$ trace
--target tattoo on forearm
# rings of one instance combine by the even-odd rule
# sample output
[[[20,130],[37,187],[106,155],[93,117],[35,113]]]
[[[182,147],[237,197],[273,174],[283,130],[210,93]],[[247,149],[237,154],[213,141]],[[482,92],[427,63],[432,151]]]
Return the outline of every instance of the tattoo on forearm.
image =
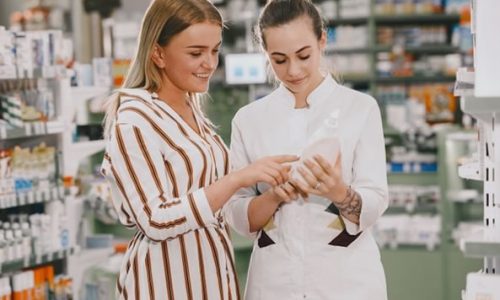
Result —
[[[335,203],[340,212],[346,214],[344,215],[349,215],[354,216],[358,218],[360,217],[362,205],[362,201],[360,195],[355,191],[351,188],[349,188],[347,192],[347,194],[345,198],[342,202],[338,203]]]

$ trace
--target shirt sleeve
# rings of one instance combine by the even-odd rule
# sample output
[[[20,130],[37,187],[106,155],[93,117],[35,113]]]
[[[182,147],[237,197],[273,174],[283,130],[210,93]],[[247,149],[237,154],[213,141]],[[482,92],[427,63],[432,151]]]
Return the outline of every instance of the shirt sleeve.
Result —
[[[347,232],[353,236],[373,225],[388,207],[388,194],[385,147],[381,116],[380,111],[377,105],[373,105],[369,113],[358,142],[355,148],[353,167],[353,179],[351,186],[360,196],[362,200],[362,206],[359,226],[343,217]]]
[[[248,208],[252,199],[257,196],[257,189],[255,185],[251,187],[243,188],[237,191],[226,204],[223,209],[223,212],[228,223],[236,232],[243,236],[255,239],[256,233],[250,232],[250,228],[248,216]],[[231,161],[233,170],[238,170],[250,164],[251,162],[246,150],[241,131],[238,122],[237,115],[232,122],[232,126],[230,148]]]
[[[176,237],[189,231],[205,227],[209,224],[217,222],[211,209],[203,188],[176,198],[166,196],[172,194],[167,192],[170,187],[164,159],[158,141],[158,137],[152,129],[127,123],[120,123],[115,126],[107,148],[108,165],[105,175],[109,182],[113,185],[116,192],[113,196],[115,207],[119,211],[126,212],[128,218],[133,223],[151,240],[160,241]]]

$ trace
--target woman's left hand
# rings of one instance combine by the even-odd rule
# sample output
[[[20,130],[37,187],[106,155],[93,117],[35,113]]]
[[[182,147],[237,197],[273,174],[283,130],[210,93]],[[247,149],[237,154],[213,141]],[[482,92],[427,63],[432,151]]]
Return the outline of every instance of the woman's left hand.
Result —
[[[325,158],[320,155],[316,155],[311,159],[305,160],[304,165],[298,167],[298,172],[303,176],[304,181],[298,180],[296,183],[301,190],[309,194],[312,194],[327,198],[333,202],[342,202],[346,196],[348,188],[343,180],[342,173],[341,156],[339,152],[335,165],[331,165]]]

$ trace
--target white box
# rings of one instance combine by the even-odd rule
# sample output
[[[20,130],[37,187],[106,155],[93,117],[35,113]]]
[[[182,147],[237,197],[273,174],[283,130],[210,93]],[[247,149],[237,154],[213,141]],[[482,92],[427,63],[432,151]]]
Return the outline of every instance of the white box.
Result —
[[[476,72],[475,89],[475,97],[496,97],[500,96],[500,40],[498,37],[498,28],[500,28],[500,1],[496,0],[482,0],[476,2],[476,36],[475,67]]]
[[[479,273],[469,273],[467,276],[467,284],[466,295],[465,300],[500,300],[500,275],[495,275]]]

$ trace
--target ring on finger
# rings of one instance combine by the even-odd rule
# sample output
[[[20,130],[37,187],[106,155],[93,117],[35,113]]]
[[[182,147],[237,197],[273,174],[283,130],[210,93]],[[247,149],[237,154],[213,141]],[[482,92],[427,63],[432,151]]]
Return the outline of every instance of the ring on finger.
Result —
[[[314,189],[316,189],[316,190],[321,186],[321,182],[319,182],[315,185]]]

